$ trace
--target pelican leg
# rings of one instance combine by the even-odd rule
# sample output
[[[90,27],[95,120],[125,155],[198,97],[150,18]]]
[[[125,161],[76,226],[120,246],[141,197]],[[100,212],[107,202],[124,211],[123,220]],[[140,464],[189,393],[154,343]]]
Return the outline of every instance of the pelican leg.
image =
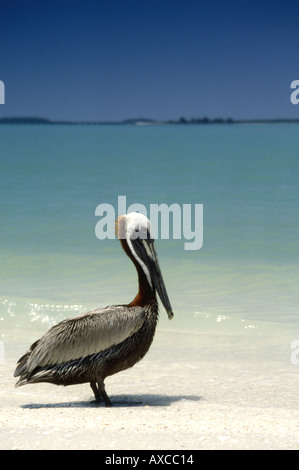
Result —
[[[90,385],[93,391],[95,398],[96,399],[92,402],[94,403],[98,403],[102,401],[102,396],[97,387],[96,382],[90,382]]]
[[[112,405],[112,404],[105,390],[105,387],[104,382],[98,382],[98,390],[101,396],[105,403],[106,408],[107,407],[111,407]]]

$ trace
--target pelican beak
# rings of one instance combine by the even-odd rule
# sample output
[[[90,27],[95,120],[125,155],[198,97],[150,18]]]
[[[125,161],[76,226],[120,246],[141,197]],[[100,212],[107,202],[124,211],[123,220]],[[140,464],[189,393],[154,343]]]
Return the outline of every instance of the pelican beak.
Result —
[[[162,303],[167,313],[169,320],[171,320],[174,316],[167,292],[159,265],[156,265],[156,268],[154,274],[151,274],[154,285],[158,293]]]
[[[142,251],[142,257],[143,261],[146,265],[149,271],[151,279],[153,286],[157,291],[164,307],[167,313],[169,319],[172,319],[174,315],[172,309],[162,275],[155,246],[154,239],[150,238],[143,239],[137,239],[139,247],[142,244],[142,248],[139,252]]]

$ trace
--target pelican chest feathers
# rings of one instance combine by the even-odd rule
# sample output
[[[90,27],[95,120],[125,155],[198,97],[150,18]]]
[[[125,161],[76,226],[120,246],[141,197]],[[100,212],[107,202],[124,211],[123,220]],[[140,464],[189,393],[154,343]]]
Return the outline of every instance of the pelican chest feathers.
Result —
[[[138,274],[139,289],[137,294],[130,304],[122,305],[115,305],[97,309],[80,316],[62,321],[48,330],[43,337],[36,341],[18,361],[14,376],[19,378],[17,386],[41,382],[47,382],[59,385],[71,385],[89,382],[94,393],[96,402],[104,401],[106,406],[112,406],[111,402],[105,390],[104,381],[106,377],[133,366],[137,362],[144,357],[152,342],[158,318],[157,292],[170,320],[173,315],[172,310],[159,265],[155,244],[151,234],[150,222],[144,215],[134,212],[119,217],[116,224],[116,231],[122,247],[135,266]]]

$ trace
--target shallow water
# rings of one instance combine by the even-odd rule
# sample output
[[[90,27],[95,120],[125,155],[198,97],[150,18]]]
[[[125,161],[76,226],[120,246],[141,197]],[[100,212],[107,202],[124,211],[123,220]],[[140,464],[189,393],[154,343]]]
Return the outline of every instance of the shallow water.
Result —
[[[218,360],[225,357],[238,361],[240,357],[255,361],[278,360],[290,365],[291,343],[299,338],[298,306],[299,302],[299,198],[298,193],[299,157],[298,126],[291,125],[240,126],[236,125],[190,126],[2,126],[0,127],[1,211],[0,339],[4,343],[6,354],[10,354],[13,342],[29,343],[58,321],[84,312],[94,307],[129,302],[135,294],[137,285],[135,270],[120,248],[118,240],[99,240],[95,235],[96,218],[95,209],[101,203],[111,204],[117,210],[118,195],[127,196],[127,205],[138,202],[149,210],[151,204],[204,204],[203,247],[196,251],[184,250],[184,240],[157,240],[159,259],[175,316],[170,323],[162,307],[155,345],[156,357],[171,350],[171,360]]]

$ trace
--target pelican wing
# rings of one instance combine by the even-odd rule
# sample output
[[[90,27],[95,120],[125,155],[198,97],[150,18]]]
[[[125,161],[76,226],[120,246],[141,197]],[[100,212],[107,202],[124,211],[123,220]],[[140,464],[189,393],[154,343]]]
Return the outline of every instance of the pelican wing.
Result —
[[[44,367],[63,363],[68,361],[82,358],[102,351],[120,343],[138,331],[142,325],[145,319],[145,310],[141,307],[112,306],[102,309],[95,310],[74,318],[64,320],[53,327],[38,341],[32,347],[32,352],[28,358],[27,367],[27,371],[31,372],[37,367]]]

